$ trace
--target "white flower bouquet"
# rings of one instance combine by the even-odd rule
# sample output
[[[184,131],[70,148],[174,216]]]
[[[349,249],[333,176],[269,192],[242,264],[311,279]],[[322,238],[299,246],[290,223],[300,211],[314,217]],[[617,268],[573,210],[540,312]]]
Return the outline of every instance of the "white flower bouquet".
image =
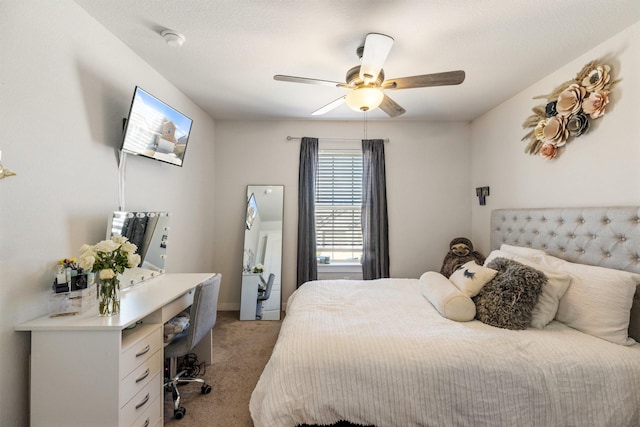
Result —
[[[83,270],[97,273],[98,285],[99,312],[101,316],[106,316],[119,313],[120,302],[119,297],[120,286],[117,275],[123,273],[126,268],[136,267],[141,261],[140,255],[136,253],[138,246],[128,241],[127,237],[115,236],[108,240],[104,240],[92,246],[85,244],[80,248],[79,265]]]

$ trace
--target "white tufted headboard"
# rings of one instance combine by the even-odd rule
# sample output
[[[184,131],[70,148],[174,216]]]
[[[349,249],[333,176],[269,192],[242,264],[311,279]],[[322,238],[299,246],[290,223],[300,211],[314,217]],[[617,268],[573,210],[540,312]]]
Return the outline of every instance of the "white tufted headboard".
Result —
[[[551,255],[573,262],[640,273],[640,207],[636,206],[623,207],[550,208],[518,209],[500,209],[492,211],[490,239],[491,249],[498,249],[502,243],[541,249]],[[640,341],[640,293],[636,292],[629,331],[634,340]]]

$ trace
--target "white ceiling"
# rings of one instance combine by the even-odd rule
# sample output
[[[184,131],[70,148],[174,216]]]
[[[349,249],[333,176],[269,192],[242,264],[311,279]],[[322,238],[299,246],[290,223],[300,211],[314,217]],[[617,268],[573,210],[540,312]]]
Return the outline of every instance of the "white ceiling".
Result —
[[[272,75],[283,74],[344,82],[347,69],[360,63],[355,52],[368,32],[378,32],[393,36],[395,42],[384,67],[387,79],[461,69],[467,72],[463,85],[388,91],[387,95],[408,110],[403,116],[391,119],[378,109],[368,113],[368,119],[374,120],[472,120],[640,19],[640,0],[74,0],[83,8],[216,120],[270,120],[274,119],[361,120],[363,116],[344,105],[323,116],[309,116],[311,112],[346,93],[347,89],[276,81]],[[186,42],[181,48],[170,48],[159,34],[165,27],[185,34]]]

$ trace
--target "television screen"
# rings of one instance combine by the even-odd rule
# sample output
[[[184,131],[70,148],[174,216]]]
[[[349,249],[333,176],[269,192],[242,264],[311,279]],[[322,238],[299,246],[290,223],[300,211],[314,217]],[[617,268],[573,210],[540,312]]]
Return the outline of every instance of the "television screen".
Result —
[[[126,121],[123,142],[121,148],[123,152],[147,157],[182,167],[193,120],[136,86],[128,117]]]
[[[248,201],[247,207],[246,218],[246,230],[250,230],[257,215],[258,209],[255,197],[253,193],[252,193]]]

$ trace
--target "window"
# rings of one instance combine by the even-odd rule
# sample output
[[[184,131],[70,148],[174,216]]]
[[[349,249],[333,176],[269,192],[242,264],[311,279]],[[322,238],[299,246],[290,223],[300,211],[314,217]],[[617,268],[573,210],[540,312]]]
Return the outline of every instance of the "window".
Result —
[[[318,175],[316,180],[315,213],[318,260],[320,264],[359,264],[362,252],[361,208],[362,198],[362,154],[360,150],[323,151],[319,151],[318,166]]]

